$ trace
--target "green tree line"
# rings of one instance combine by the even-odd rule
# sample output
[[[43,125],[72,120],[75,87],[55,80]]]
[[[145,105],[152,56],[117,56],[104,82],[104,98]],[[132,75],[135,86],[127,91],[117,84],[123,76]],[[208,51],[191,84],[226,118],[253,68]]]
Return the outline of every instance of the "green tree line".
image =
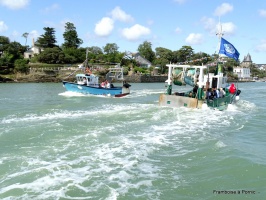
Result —
[[[65,25],[65,30],[63,34],[64,43],[58,46],[55,34],[56,32],[54,28],[48,27],[43,27],[44,33],[36,39],[35,45],[40,49],[40,53],[29,59],[24,59],[24,52],[30,49],[30,47],[26,45],[29,34],[26,32],[21,36],[25,38],[25,46],[17,42],[10,42],[9,38],[4,36],[0,36],[0,74],[6,73],[27,72],[29,68],[28,64],[29,62],[34,63],[59,64],[74,64],[83,62],[86,57],[86,49],[88,49],[88,63],[120,63],[125,66],[133,63],[133,67],[137,67],[140,68],[140,64],[133,60],[123,59],[126,52],[119,52],[117,43],[108,43],[103,47],[92,46],[90,47],[79,47],[84,42],[78,36],[75,25],[73,23],[67,22]],[[201,52],[195,53],[191,46],[183,46],[179,49],[174,51],[163,47],[158,47],[153,51],[151,42],[145,41],[139,45],[137,50],[140,55],[152,63],[152,67],[157,66],[161,68],[161,73],[165,73],[167,69],[164,66],[168,63],[183,63],[188,62],[191,64],[205,64],[213,61],[217,55],[211,55]],[[230,63],[235,67],[238,63],[231,59]]]

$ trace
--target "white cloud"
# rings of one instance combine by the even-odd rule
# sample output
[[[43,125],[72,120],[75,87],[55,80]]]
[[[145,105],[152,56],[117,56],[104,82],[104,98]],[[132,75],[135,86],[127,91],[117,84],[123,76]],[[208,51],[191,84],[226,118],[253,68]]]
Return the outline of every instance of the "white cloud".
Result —
[[[9,8],[12,9],[17,10],[15,9],[20,9],[28,5],[30,1],[31,0],[0,0],[0,4]]]
[[[8,26],[3,22],[5,21],[0,21],[0,32],[4,32],[8,30]]]
[[[112,17],[115,21],[116,20],[124,22],[130,22],[134,21],[133,17],[132,17],[124,12],[124,11],[120,9],[121,8],[117,6],[117,7],[114,8],[111,12]]]
[[[227,13],[232,11],[233,10],[233,6],[227,3],[224,3],[222,4],[218,7],[216,9],[214,13],[215,16],[221,16],[227,14]]]
[[[261,10],[263,9],[259,10],[259,15],[262,17],[266,17],[266,10]]]
[[[189,45],[194,45],[201,44],[203,42],[203,38],[201,34],[192,33],[190,34],[189,35],[186,39],[186,41],[185,39],[186,43],[191,44]]]
[[[36,42],[36,39],[41,35],[37,32],[39,31],[34,30],[29,33],[29,37],[35,40]]]
[[[178,27],[175,29],[175,33],[179,34],[180,33],[182,32],[182,29]]]
[[[105,17],[101,19],[96,25],[94,30],[95,34],[101,37],[105,37],[110,35],[114,27],[114,22],[111,18]]]
[[[259,43],[261,44],[259,44],[255,47],[255,51],[258,52],[266,52],[266,40],[263,40]]]
[[[222,23],[222,32],[226,34],[227,35],[233,35],[235,33],[236,27],[232,22],[228,22],[226,23]],[[219,30],[220,29],[220,25],[218,23],[216,26],[216,30]]]
[[[210,33],[211,35],[215,35],[218,31],[220,31],[222,25],[222,32],[226,34],[227,35],[233,35],[236,29],[236,26],[231,22],[221,23],[221,24],[217,22],[212,18],[203,17],[201,20],[204,26],[204,29]]]
[[[151,33],[150,29],[146,27],[142,26],[138,24],[135,24],[135,25],[129,28],[126,28],[122,30],[122,36],[128,40],[135,41],[133,40],[137,40],[143,36],[148,35]]]

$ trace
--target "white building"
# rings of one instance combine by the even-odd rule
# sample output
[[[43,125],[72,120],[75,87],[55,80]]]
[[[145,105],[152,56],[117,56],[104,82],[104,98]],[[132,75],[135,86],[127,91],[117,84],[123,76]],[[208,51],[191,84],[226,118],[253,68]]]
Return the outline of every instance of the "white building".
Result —
[[[24,58],[28,58],[29,59],[33,57],[35,56],[33,55],[39,54],[41,51],[41,49],[35,45],[34,39],[32,39],[32,47],[30,49],[25,52],[24,53]]]
[[[251,78],[250,75],[250,68],[242,67],[234,67],[233,70],[234,73],[237,74],[237,75],[240,81],[241,80],[249,80]]]

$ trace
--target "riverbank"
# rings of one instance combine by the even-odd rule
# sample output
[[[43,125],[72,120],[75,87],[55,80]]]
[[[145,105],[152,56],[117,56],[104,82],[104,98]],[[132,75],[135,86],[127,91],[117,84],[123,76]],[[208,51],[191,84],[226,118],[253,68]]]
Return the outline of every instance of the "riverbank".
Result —
[[[61,82],[64,80],[74,82],[75,80],[75,74],[68,76],[74,72],[73,70],[38,70],[36,71],[32,71],[28,74],[18,73],[11,76],[4,75],[0,75],[0,83],[10,83],[14,82],[23,83],[36,83],[55,82],[53,83]],[[136,74],[131,74],[133,75],[128,75],[124,76],[125,81],[132,83],[148,83],[165,82],[167,79],[167,75],[158,75]],[[238,82],[254,82],[256,81],[250,80],[239,80]],[[230,77],[229,76],[228,81],[229,82],[236,82],[238,81],[236,80],[230,79]],[[100,76],[100,78],[104,79],[106,77]]]
[[[57,73],[53,71],[44,71],[42,72],[26,74],[17,74],[12,77],[0,76],[0,83],[10,83],[14,82],[25,83],[39,83],[52,82],[56,83],[57,82],[61,82],[65,80],[73,82],[75,81],[75,77],[74,75],[70,76],[68,75],[72,73]],[[160,82],[164,82],[167,78],[167,76],[159,76],[142,75],[135,74],[128,76],[124,76],[125,81],[133,83],[143,83]],[[100,76],[100,78],[104,79],[106,77]]]

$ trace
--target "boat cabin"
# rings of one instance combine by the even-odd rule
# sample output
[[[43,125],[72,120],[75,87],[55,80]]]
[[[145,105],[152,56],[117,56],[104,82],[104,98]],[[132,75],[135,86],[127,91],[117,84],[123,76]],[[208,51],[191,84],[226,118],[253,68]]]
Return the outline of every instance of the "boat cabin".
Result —
[[[95,87],[99,87],[99,77],[92,74],[77,74],[76,76],[76,80],[77,84],[81,85],[85,85]]]
[[[208,81],[209,79],[209,88],[225,88],[227,85],[227,77],[222,75],[224,74],[223,73],[219,73],[216,75],[213,73],[209,73],[208,75],[204,75],[204,83],[206,83],[206,87],[207,87]]]

